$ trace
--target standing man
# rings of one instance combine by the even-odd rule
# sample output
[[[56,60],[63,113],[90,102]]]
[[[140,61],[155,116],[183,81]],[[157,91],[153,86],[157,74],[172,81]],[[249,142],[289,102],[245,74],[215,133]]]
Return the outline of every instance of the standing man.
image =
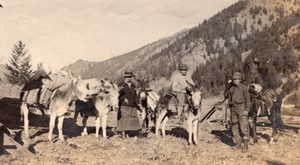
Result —
[[[250,111],[250,105],[251,103],[249,94],[248,87],[242,83],[241,84],[242,76],[240,72],[235,72],[233,75],[233,84],[234,84],[227,92],[226,90],[224,94],[228,99],[228,104],[231,109],[231,113],[232,131],[236,144],[236,146],[232,148],[236,149],[239,149],[248,150],[249,134],[248,116]],[[239,128],[241,131],[242,135],[240,135]],[[241,144],[243,143],[244,145]]]
[[[179,68],[180,73],[176,74],[173,78],[171,87],[172,91],[177,97],[178,102],[177,107],[178,116],[181,117],[179,122],[182,123],[183,121],[185,111],[186,113],[187,111],[188,106],[187,104],[188,90],[192,90],[190,89],[195,86],[194,82],[191,77],[191,75],[187,73],[188,71],[188,66],[185,64],[181,64]]]
[[[245,69],[245,82],[249,85],[255,83],[253,84],[258,84],[262,86],[263,85],[263,81],[261,76],[258,70],[259,68],[259,61],[257,57],[253,57],[252,59],[252,63],[246,68]]]
[[[124,138],[128,136],[126,131],[130,131],[131,130],[135,131],[141,129],[141,124],[138,115],[137,110],[142,107],[138,98],[137,93],[135,89],[135,87],[131,80],[133,75],[132,72],[125,72],[124,77],[124,81],[119,84],[120,91],[119,92],[119,106],[120,108],[118,114],[117,126],[116,131],[122,131],[122,138]]]

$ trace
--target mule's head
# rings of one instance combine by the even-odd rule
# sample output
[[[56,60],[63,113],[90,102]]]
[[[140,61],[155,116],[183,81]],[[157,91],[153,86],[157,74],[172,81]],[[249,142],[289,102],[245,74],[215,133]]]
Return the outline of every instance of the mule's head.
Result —
[[[202,96],[202,95],[201,91],[197,88],[198,89],[194,89],[191,93],[191,103],[193,108],[197,110],[201,108]]]
[[[109,96],[109,106],[113,108],[114,111],[118,110],[119,106],[119,91],[118,86],[111,81],[107,79],[102,79],[100,80],[102,84],[102,92],[103,92]]]
[[[112,108],[116,111],[119,109],[119,90],[117,85],[113,83],[112,84],[112,88],[109,93],[110,97],[110,104]]]
[[[141,101],[146,99],[147,97],[146,92],[142,91],[140,92],[138,92],[138,96]]]
[[[77,77],[77,78],[72,77],[73,87],[74,94],[76,98],[84,102],[87,102],[88,101],[89,93],[87,86],[85,82],[81,80],[81,77]]]

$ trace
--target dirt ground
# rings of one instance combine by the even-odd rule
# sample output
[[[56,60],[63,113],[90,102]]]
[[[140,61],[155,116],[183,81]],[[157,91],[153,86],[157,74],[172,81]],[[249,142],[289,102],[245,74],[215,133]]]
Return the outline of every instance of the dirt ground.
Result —
[[[223,115],[223,111],[217,111],[210,119],[199,124],[199,146],[189,146],[187,142],[187,133],[185,128],[185,124],[179,125],[174,119],[168,123],[167,136],[165,139],[155,137],[153,131],[140,137],[135,137],[134,131],[129,138],[123,139],[111,129],[116,125],[115,111],[109,114],[109,124],[108,133],[109,137],[106,142],[99,138],[95,138],[94,118],[89,119],[88,130],[90,135],[83,137],[80,135],[82,128],[80,116],[76,121],[72,119],[72,113],[66,117],[64,124],[64,134],[67,142],[62,142],[57,139],[57,130],[55,129],[54,133],[55,139],[53,143],[47,142],[48,126],[49,118],[40,116],[30,115],[30,128],[31,140],[24,140],[22,123],[20,122],[19,105],[18,99],[10,98],[2,98],[0,101],[0,121],[8,127],[16,132],[15,140],[27,147],[29,143],[29,149],[36,156],[30,157],[25,157],[21,155],[10,155],[2,153],[0,157],[0,164],[95,164],[271,164],[299,164],[300,160],[300,138],[298,131],[300,127],[300,117],[296,116],[283,116],[283,120],[285,124],[285,130],[277,138],[275,142],[270,142],[271,128],[266,118],[259,119],[258,130],[259,140],[257,145],[250,141],[249,152],[243,153],[238,150],[230,149],[233,144],[230,131],[226,130],[224,126],[219,123],[208,122],[217,119],[221,119]],[[203,115],[212,108],[215,103],[221,100],[219,97],[203,100],[202,111]]]

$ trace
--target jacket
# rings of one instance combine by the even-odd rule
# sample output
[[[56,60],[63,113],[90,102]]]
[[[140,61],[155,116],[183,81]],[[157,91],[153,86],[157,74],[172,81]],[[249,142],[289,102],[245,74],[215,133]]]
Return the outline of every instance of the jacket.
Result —
[[[135,89],[134,85],[130,84],[130,85],[124,81],[119,84],[119,88],[121,89],[119,92],[119,102],[120,106],[124,105],[134,107],[138,106],[139,103],[140,105],[139,97],[138,99],[137,93]],[[128,103],[125,102],[125,99],[129,100],[128,101]]]
[[[172,91],[182,93],[186,93],[186,88],[188,88],[195,85],[193,80],[192,80],[190,75],[189,74],[185,75],[185,76],[180,73],[176,74],[173,78],[172,85],[171,84]],[[187,84],[190,83],[191,85]]]
[[[250,96],[248,88],[245,84],[241,83],[240,84],[232,86],[229,90],[227,94],[228,96],[228,103],[230,107],[233,107],[240,104],[245,104],[245,111],[251,112],[250,111],[250,107],[251,103]]]

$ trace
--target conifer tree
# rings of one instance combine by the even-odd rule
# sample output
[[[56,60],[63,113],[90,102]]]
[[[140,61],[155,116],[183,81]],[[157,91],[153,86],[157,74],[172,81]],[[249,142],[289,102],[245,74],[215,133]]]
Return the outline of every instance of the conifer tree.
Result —
[[[28,52],[28,49],[24,48],[27,46],[21,41],[18,41],[17,44],[15,44],[13,49],[12,50],[11,57],[8,63],[6,63],[6,69],[9,71],[5,75],[10,83],[15,84],[22,85],[26,83],[30,78],[33,73],[32,69],[30,68],[32,67],[31,62],[31,56]]]

